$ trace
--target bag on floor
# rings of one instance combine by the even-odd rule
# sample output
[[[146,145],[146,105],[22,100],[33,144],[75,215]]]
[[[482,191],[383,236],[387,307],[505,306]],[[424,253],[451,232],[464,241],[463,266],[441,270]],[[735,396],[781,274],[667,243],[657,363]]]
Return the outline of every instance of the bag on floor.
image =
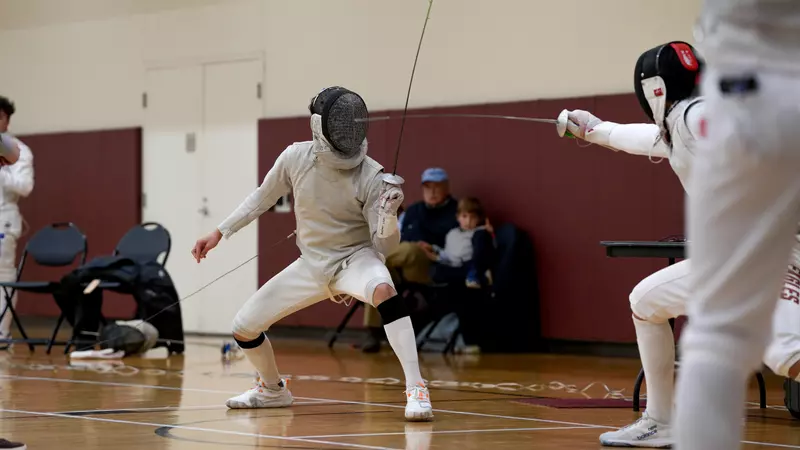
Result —
[[[101,331],[99,339],[101,343],[101,348],[124,352],[125,356],[143,354],[155,346],[159,338],[158,331],[154,326],[147,322],[140,320],[133,320],[131,321],[116,321],[115,323],[107,325]]]

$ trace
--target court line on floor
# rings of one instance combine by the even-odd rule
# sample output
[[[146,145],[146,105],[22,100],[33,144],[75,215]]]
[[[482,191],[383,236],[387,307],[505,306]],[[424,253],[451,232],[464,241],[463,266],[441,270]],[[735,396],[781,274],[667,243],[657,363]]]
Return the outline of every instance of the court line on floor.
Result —
[[[544,423],[548,423],[584,427],[589,428],[616,429],[619,427],[606,426],[594,424],[580,423],[555,420],[535,418],[501,415],[451,410],[433,408],[434,412],[463,415],[514,420],[532,421]],[[405,405],[398,405],[379,403],[341,400],[335,400],[342,403],[360,405],[380,406],[401,409],[405,409]],[[313,398],[295,396],[296,399],[309,400]],[[334,401],[332,399],[327,400]]]
[[[12,375],[0,375],[0,379],[14,379],[87,384],[145,388],[216,393],[240,393],[240,391],[233,392],[229,391],[216,391],[193,388],[182,388],[143,384],[106,382],[83,380],[75,380],[60,378],[16,376]],[[489,414],[449,410],[433,409],[437,412],[514,420],[520,420],[578,426],[584,428],[617,429],[618,427],[607,426],[592,424],[560,421],[544,419]],[[295,399],[314,401],[321,403],[334,403],[353,404],[371,406],[380,406],[399,409],[404,409],[404,406],[388,404],[328,399],[294,396]],[[791,448],[800,449],[800,446],[753,441],[741,441],[745,443],[770,447]],[[94,419],[86,416],[66,416],[64,417]]]
[[[554,427],[524,428],[507,428],[485,429],[452,430],[430,431],[419,431],[419,433],[432,434],[448,434],[471,433],[494,432],[521,431],[545,431],[560,430],[583,429],[594,429],[593,427],[583,426],[572,426],[568,427]],[[335,438],[370,437],[400,435],[406,435],[406,432],[383,432],[381,433],[338,434],[334,435],[294,436],[296,437],[310,439]]]
[[[192,431],[204,432],[251,437],[308,443],[357,448],[373,450],[394,450],[389,447],[381,447],[349,443],[311,439],[307,438],[280,436],[268,435],[227,430],[222,430],[207,428],[187,426],[152,423],[82,416],[69,415],[57,413],[40,412],[0,408],[0,412],[6,412],[31,415],[86,420],[101,422],[162,428],[180,429]]]
[[[764,446],[772,447],[787,448],[800,449],[800,446],[796,445],[785,444],[769,443],[754,441],[752,441],[742,440],[741,443],[746,444],[750,444]]]
[[[0,379],[13,379],[37,381],[59,382],[127,387],[131,387],[173,390],[178,390],[215,393],[237,394],[242,392],[220,391],[189,388],[181,388],[164,386],[130,383],[122,383],[82,380],[76,380],[61,378],[16,376],[12,375],[0,375]],[[575,426],[583,426],[592,428],[615,429],[618,427],[553,420],[535,418],[501,415],[440,409],[434,409],[434,412],[513,420],[519,420]],[[343,400],[295,396],[294,399],[309,401],[316,401],[320,403],[328,403],[349,404],[367,406],[376,406],[387,407],[397,409],[405,409],[405,405],[366,402]]]

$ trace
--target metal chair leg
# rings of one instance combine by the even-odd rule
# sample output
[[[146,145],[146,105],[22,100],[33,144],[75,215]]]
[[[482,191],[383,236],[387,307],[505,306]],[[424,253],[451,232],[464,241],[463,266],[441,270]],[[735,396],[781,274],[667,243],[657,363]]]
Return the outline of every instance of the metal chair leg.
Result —
[[[760,408],[764,410],[767,406],[766,394],[765,381],[761,372],[756,372],[756,376],[759,388]]]
[[[357,309],[363,305],[360,301],[354,300],[354,304],[347,313],[331,337],[328,343],[328,348],[332,348],[337,339],[339,335],[347,325],[355,313]]]
[[[639,373],[635,382],[633,390],[633,411],[637,412],[640,411],[640,393],[644,378],[644,372],[642,367]]]
[[[445,354],[450,353],[454,353],[455,344],[459,335],[461,335],[461,328],[460,324],[454,331],[448,341],[442,353]]]
[[[421,339],[417,347],[417,351],[421,351],[424,346],[425,345],[435,329],[444,317],[442,317],[433,321],[431,326],[427,332]]]
[[[11,315],[18,329],[24,340],[28,345],[30,351],[34,353],[35,349],[34,344],[32,343],[25,330],[13,306],[11,301],[6,303],[6,310],[10,311]],[[13,298],[8,296],[5,298]]]
[[[65,316],[62,312],[59,317],[50,339],[45,353],[49,355],[54,344],[59,330],[63,322]],[[67,343],[67,349],[68,349],[72,340]]]

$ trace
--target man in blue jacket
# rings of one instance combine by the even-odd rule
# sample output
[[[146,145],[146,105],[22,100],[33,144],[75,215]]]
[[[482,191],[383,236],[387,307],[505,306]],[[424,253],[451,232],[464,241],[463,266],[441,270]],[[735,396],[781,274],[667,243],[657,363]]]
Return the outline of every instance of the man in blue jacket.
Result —
[[[425,170],[421,177],[423,200],[410,205],[399,218],[399,225],[401,232],[401,243],[387,257],[386,264],[398,289],[403,281],[421,284],[430,284],[430,270],[431,260],[427,257],[425,249],[431,251],[434,245],[444,247],[445,237],[450,230],[458,226],[457,217],[458,202],[450,193],[448,173],[443,168],[433,167]],[[362,351],[370,353],[379,351],[382,329],[379,315],[375,309],[366,305],[364,322],[369,331],[367,340],[362,347]]]

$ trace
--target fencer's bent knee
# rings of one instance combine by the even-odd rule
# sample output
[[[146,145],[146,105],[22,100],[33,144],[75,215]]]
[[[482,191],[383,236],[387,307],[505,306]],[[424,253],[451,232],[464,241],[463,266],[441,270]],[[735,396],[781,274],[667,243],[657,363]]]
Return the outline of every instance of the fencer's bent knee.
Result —
[[[390,284],[386,283],[381,283],[376,286],[372,294],[372,304],[376,307],[396,294],[395,289]]]
[[[257,327],[246,318],[242,316],[241,310],[236,316],[233,321],[232,331],[234,335],[243,337],[247,341],[252,341],[258,339],[269,327],[271,323],[265,326],[261,329],[255,329],[263,327]]]
[[[629,298],[631,311],[634,316],[640,320],[656,323],[662,323],[668,321],[670,318],[662,318],[658,313],[657,308],[654,304],[653,300],[655,296],[653,291],[649,291],[641,287],[641,285],[637,285],[630,293]]]
[[[368,282],[365,290],[364,297],[366,301],[376,307],[379,304],[390,298],[394,295],[396,295],[396,291],[393,282],[389,276],[380,276],[372,279]],[[389,293],[389,296],[384,294]]]

